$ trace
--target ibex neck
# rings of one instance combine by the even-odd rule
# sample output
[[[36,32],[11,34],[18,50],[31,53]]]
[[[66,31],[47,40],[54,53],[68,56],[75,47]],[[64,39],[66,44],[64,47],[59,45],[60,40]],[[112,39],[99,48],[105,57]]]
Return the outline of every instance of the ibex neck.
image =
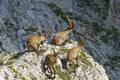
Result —
[[[80,49],[81,49],[78,45],[76,48],[77,53]]]
[[[66,35],[70,34],[70,30],[65,30],[65,34],[68,34]]]

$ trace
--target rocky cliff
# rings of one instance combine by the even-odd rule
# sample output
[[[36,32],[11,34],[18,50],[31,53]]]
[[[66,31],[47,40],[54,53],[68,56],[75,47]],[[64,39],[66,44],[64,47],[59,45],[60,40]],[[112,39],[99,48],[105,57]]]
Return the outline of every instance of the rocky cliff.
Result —
[[[116,80],[120,79],[120,51],[119,46],[120,48],[120,27],[119,29],[120,23],[120,6],[119,8],[120,0],[68,0],[58,0],[60,1],[52,0],[4,0],[0,0],[0,56],[5,55],[10,55],[11,53],[20,52],[26,50],[26,41],[29,36],[30,35],[38,32],[38,27],[35,25],[39,23],[42,27],[44,33],[48,32],[48,26],[52,26],[53,30],[50,36],[47,41],[50,42],[53,36],[57,31],[65,29],[68,25],[65,18],[64,19],[64,15],[69,15],[75,24],[75,28],[73,33],[70,35],[70,39],[80,42],[79,35],[83,33],[86,37],[87,42],[86,45],[86,50],[88,55],[92,56],[93,59],[98,63],[103,66],[106,72],[110,79]]]
[[[80,52],[78,56],[79,67],[76,67],[75,72],[70,73],[68,74],[65,68],[65,63],[66,55],[69,50],[70,49],[75,46],[77,46],[77,42],[73,41],[75,42],[71,41],[73,42],[69,44],[69,43],[64,46],[61,47],[52,45],[45,43],[43,45],[41,48],[41,49],[40,53],[30,52],[19,52],[8,54],[0,55],[0,79],[3,80],[47,80],[48,78],[45,74],[43,67],[43,62],[45,58],[45,56],[49,54],[53,54],[53,52],[52,48],[54,48],[56,52],[57,51],[60,49],[61,49],[61,51],[57,60],[56,76],[54,80],[108,80],[108,77],[103,68],[103,67],[96,62],[95,62],[93,58],[85,52]]]

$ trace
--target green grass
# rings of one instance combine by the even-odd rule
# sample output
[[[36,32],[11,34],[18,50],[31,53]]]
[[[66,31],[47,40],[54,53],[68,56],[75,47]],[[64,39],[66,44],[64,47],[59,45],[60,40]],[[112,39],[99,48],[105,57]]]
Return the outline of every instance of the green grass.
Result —
[[[3,65],[4,55],[0,55],[0,66]]]
[[[9,75],[5,72],[5,74],[4,79],[7,80],[8,80]]]
[[[56,69],[57,75],[59,75],[59,77],[63,80],[71,80],[70,76],[64,72],[63,72],[59,69],[61,68],[57,66]]]
[[[19,76],[22,80],[26,80],[25,77],[16,70],[11,66],[8,66],[9,69],[15,73],[15,76],[13,77],[15,77]]]
[[[31,65],[31,61],[30,63],[29,61],[25,59],[22,61],[26,62],[26,63]]]
[[[67,43],[72,44],[73,43],[71,39],[68,39]]]
[[[3,65],[10,65],[14,63],[14,60],[9,60]]]
[[[23,65],[18,66],[21,67],[23,69],[26,67]]]
[[[47,51],[47,49],[40,49],[40,50],[37,54],[36,52],[37,56],[41,56],[43,53]]]
[[[82,52],[81,53],[78,58],[79,58],[82,63],[84,63],[88,68],[88,66],[92,67],[92,63],[88,60],[87,59],[86,54]]]
[[[64,53],[69,53],[70,49],[65,48],[61,48],[61,51]]]
[[[37,78],[35,77],[30,78],[33,80],[37,80]]]

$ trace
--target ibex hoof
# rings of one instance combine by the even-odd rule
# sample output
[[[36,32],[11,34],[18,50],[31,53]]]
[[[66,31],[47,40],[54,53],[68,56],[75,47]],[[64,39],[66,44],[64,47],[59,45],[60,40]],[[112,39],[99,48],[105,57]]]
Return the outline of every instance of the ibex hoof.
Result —
[[[49,79],[55,79],[55,74],[54,76],[50,75],[52,76],[48,75],[47,75]]]

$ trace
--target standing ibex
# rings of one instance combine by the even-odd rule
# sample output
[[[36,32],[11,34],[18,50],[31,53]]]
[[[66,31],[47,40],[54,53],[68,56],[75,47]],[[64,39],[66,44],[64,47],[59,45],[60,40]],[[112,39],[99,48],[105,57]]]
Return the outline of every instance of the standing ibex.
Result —
[[[51,32],[52,31],[52,27],[50,27],[48,33],[46,35],[42,34],[42,32],[40,28],[39,28],[40,30],[40,34],[34,34],[30,36],[27,40],[27,46],[29,52],[31,49],[35,51],[36,52],[38,52],[39,46],[39,45],[43,43],[43,41],[45,41],[47,39]],[[40,27],[39,25],[38,27]]]
[[[68,34],[69,34],[73,31],[74,25],[73,20],[72,22],[68,16],[66,16],[68,22],[70,27],[65,30],[61,31],[56,33],[53,39],[54,39],[54,43],[57,45],[61,45],[65,44],[68,39]]]
[[[55,51],[54,51],[54,54],[49,54],[45,57],[44,64],[43,64],[43,67],[44,67],[45,71],[48,71],[50,73],[50,75],[48,75],[46,74],[46,75],[49,76],[49,78],[52,78],[52,74],[54,77],[53,78],[55,78],[55,74],[56,74],[57,56],[58,56],[58,54],[61,53],[58,51],[58,53],[55,53]],[[49,71],[49,70],[51,70]],[[54,49],[53,49],[54,50]]]
[[[78,60],[77,62],[78,56],[78,54],[81,49],[83,51],[85,46],[86,40],[85,42],[85,37],[83,36],[81,36],[82,40],[82,43],[81,44],[77,46],[72,48],[73,49],[70,49],[69,53],[67,55],[66,61],[67,71],[68,69],[68,62],[71,62],[72,64],[72,66],[75,70],[75,59],[78,66]]]

